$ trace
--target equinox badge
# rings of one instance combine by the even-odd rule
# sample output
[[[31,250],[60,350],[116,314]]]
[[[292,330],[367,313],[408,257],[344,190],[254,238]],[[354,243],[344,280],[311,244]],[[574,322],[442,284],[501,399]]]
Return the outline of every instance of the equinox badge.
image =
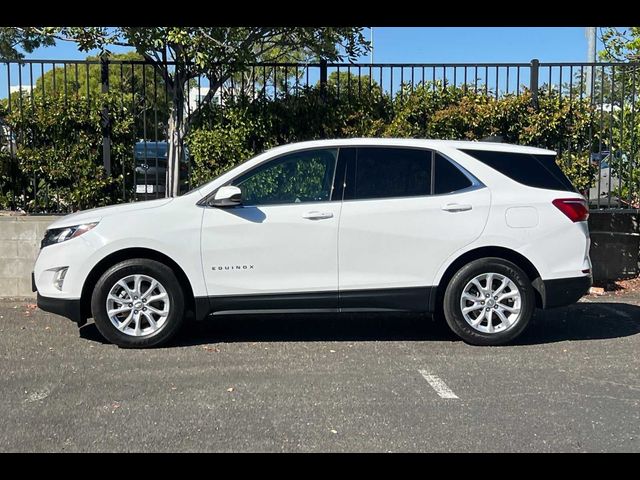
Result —
[[[214,266],[213,265],[212,270],[216,270],[220,271],[225,270],[250,270],[254,269],[254,265],[228,265],[226,266]]]

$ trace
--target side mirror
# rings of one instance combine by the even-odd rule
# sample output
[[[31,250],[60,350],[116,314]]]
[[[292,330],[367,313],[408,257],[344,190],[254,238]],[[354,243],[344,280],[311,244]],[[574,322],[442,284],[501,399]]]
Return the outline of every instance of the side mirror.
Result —
[[[219,207],[227,207],[240,205],[242,202],[242,192],[239,187],[233,186],[224,186],[218,189],[213,199],[209,202],[210,206]]]

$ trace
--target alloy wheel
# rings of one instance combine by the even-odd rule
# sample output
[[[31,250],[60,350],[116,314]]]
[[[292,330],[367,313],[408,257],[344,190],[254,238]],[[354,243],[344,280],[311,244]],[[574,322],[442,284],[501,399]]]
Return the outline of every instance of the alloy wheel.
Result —
[[[520,317],[522,304],[522,295],[515,283],[504,275],[492,272],[478,275],[473,278],[465,285],[460,298],[460,307],[465,321],[473,328],[478,331],[491,334],[505,331],[516,323]]]
[[[107,316],[113,325],[121,332],[128,335],[138,337],[155,333],[165,326],[170,310],[170,300],[166,289],[160,282],[150,276],[139,274],[124,277],[117,281],[110,290],[107,296],[106,305]]]

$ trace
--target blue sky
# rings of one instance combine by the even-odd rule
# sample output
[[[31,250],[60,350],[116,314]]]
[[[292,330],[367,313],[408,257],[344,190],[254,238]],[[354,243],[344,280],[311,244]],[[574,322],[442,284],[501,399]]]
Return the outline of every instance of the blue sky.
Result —
[[[584,28],[580,27],[499,27],[477,27],[383,28],[374,28],[374,62],[434,62],[527,62],[536,57],[542,62],[565,61],[586,61],[587,45]]]
[[[537,58],[543,62],[566,61],[585,61],[587,52],[586,38],[582,27],[396,27],[374,27],[374,62],[405,62],[426,63],[435,62],[527,62],[533,58]],[[59,46],[39,49],[27,56],[36,59],[83,59],[87,54],[78,52],[74,45],[60,42]],[[368,61],[368,57],[360,60]]]

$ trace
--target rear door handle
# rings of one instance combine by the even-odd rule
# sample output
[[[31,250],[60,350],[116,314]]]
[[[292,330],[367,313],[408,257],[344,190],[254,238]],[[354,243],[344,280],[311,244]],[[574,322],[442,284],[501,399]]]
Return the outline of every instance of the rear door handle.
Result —
[[[456,212],[467,211],[472,209],[472,205],[466,204],[447,204],[442,207],[443,212],[444,211],[451,212]]]
[[[307,219],[315,220],[333,218],[333,213],[331,212],[327,212],[312,211],[305,213],[302,217],[306,219]]]

